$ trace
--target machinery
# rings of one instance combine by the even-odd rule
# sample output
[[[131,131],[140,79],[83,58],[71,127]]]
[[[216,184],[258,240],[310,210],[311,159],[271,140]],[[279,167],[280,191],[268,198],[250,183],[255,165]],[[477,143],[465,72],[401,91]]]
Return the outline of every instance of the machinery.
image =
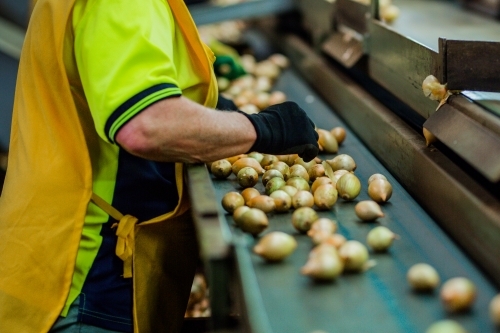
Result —
[[[270,214],[268,231],[279,230],[294,235],[298,243],[296,251],[282,263],[269,264],[253,253],[252,248],[259,237],[252,237],[235,227],[231,216],[221,208],[221,199],[226,192],[241,190],[233,175],[226,180],[216,180],[203,165],[188,165],[188,181],[205,270],[210,286],[211,317],[200,320],[199,331],[276,333],[313,332],[424,332],[434,322],[444,319],[454,319],[471,332],[498,332],[488,316],[489,301],[500,292],[500,83],[500,21],[500,1],[394,0],[401,15],[390,24],[381,19],[378,0],[367,4],[351,0],[255,0],[224,7],[202,2],[191,5],[193,17],[199,26],[232,19],[243,19],[251,22],[246,40],[260,50],[285,54],[293,63],[276,82],[275,89],[283,91],[306,110],[319,128],[329,129],[339,125],[347,129],[347,137],[338,152],[352,155],[358,166],[355,172],[362,183],[362,192],[354,202],[338,201],[331,210],[319,213],[338,222],[341,233],[347,238],[364,242],[368,231],[382,223],[400,236],[387,253],[369,253],[376,265],[364,273],[343,275],[331,283],[317,283],[299,273],[311,248],[310,238],[296,231],[290,223],[291,213]],[[438,292],[421,294],[411,291],[406,280],[408,268],[419,262],[429,263],[438,270],[442,282],[457,276],[468,277],[477,287],[477,298],[470,312],[451,314],[444,310]],[[5,75],[10,75],[10,86],[2,90],[0,116],[0,151],[6,151],[10,118],[8,104],[15,77],[16,47],[22,42],[22,24],[1,20],[0,24],[12,31],[9,41],[2,32],[3,47],[0,59],[2,83]],[[373,173],[384,173],[393,186],[393,197],[383,207],[385,216],[374,223],[361,222],[352,211],[356,201],[368,199],[365,183]],[[422,93],[422,81],[432,74],[453,93],[442,106]],[[423,128],[433,134],[433,141],[426,143]],[[319,154],[322,160],[333,158],[334,154]],[[256,186],[262,193],[263,185],[259,182]]]

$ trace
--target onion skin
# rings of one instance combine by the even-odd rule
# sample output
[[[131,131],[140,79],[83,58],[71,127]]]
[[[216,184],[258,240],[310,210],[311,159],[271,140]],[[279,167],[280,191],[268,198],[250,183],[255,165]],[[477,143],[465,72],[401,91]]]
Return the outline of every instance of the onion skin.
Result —
[[[242,197],[243,196],[245,203],[246,203],[251,199],[259,195],[261,195],[259,191],[256,188],[250,187],[245,189],[241,192]]]
[[[262,210],[255,208],[251,208],[242,214],[237,225],[245,232],[249,233],[255,236],[259,234],[263,231],[268,227],[269,223],[267,216]]]
[[[270,170],[265,171],[263,175],[262,176],[262,183],[265,187],[269,180],[275,177],[279,177],[283,179],[284,179],[284,177],[282,173],[278,170],[274,169],[270,169]]]
[[[358,272],[364,270],[366,264],[368,260],[369,256],[367,248],[361,243],[355,240],[349,240],[339,248],[339,254],[345,265],[344,268],[347,271]]]
[[[377,226],[370,231],[367,236],[367,243],[374,251],[378,252],[382,252],[386,251],[392,244],[394,240],[399,237],[391,231],[391,230],[384,226]]]
[[[253,252],[257,254],[266,260],[270,262],[276,262],[281,261],[293,253],[297,247],[297,242],[292,236],[280,231],[275,231],[264,235],[254,247]]]
[[[251,208],[247,206],[241,206],[237,208],[236,208],[233,213],[233,220],[238,227],[241,221],[241,216]]]
[[[355,171],[356,167],[357,167],[355,162],[353,158],[349,155],[345,154],[341,154],[336,156],[332,159],[326,161],[332,168],[333,172],[334,171],[340,170]]]
[[[319,210],[328,210],[332,208],[336,202],[338,197],[338,193],[336,189],[333,185],[329,184],[323,184],[317,188],[313,195],[314,199],[314,203]]]
[[[440,278],[438,273],[432,266],[425,263],[418,263],[409,268],[407,275],[407,280],[412,289],[418,292],[429,292],[434,290],[438,286],[440,282]]]
[[[293,212],[292,217],[292,224],[296,230],[302,233],[307,233],[311,226],[318,218],[316,211],[309,207],[300,207]]]
[[[299,190],[292,198],[292,206],[296,209],[302,207],[312,207],[314,204],[314,198],[312,194],[308,191],[303,190]]]
[[[274,199],[275,203],[275,211],[278,212],[287,212],[292,206],[292,200],[290,196],[285,191],[281,190],[277,190],[270,194],[270,197]]]
[[[345,139],[346,135],[346,132],[344,128],[342,127],[335,127],[330,130],[330,132],[335,138],[338,144],[338,145],[342,144]]]
[[[473,283],[469,279],[462,277],[456,277],[446,281],[441,288],[440,295],[441,300],[446,310],[450,312],[459,312],[469,310],[472,306],[475,300],[476,296],[476,289]]]
[[[344,265],[342,261],[337,254],[329,254],[323,253],[310,258],[307,262],[301,269],[301,273],[314,279],[315,280],[326,281],[330,281],[336,279],[343,271]]]
[[[264,170],[256,159],[249,157],[243,157],[235,161],[232,165],[232,171],[236,176],[240,170],[245,167],[251,167],[255,169],[259,175],[263,174]]]
[[[244,205],[245,203],[243,196],[240,193],[236,192],[227,192],[223,197],[221,202],[223,207],[228,213],[232,213],[239,207]]]
[[[359,218],[364,221],[373,221],[380,217],[384,217],[384,214],[381,209],[379,205],[379,204],[374,201],[370,200],[359,201],[355,206],[355,212],[358,217]]]
[[[314,182],[317,178],[325,176],[325,172],[324,168],[322,164],[317,164],[312,166],[311,166],[308,171],[309,179],[310,181]]]
[[[231,163],[227,160],[226,159],[222,159],[212,163],[210,167],[211,172],[216,178],[221,179],[225,179],[227,178],[231,175],[232,171],[232,167]]]
[[[331,245],[338,249],[347,242],[347,240],[343,235],[336,233],[335,233],[331,235],[321,242],[323,243]]]
[[[322,177],[318,177],[312,184],[310,189],[313,194],[318,187],[324,184],[330,184],[334,185],[332,181],[329,177],[323,176]]]
[[[387,180],[386,176],[383,176],[385,175],[378,173],[374,173],[376,174],[372,174],[368,179],[368,186],[373,180],[377,179],[381,179],[379,178],[386,180]]]
[[[237,176],[237,180],[239,184],[242,188],[247,188],[252,187],[256,185],[259,179],[259,176],[257,172],[254,168],[250,167],[244,167],[238,172]]]
[[[425,332],[426,333],[468,333],[459,323],[453,320],[449,319],[444,319],[446,320],[441,320],[432,324]]]
[[[317,129],[317,132],[319,136],[318,142],[321,147],[323,147],[323,150],[327,153],[337,153],[338,149],[338,145],[337,141],[333,135],[328,131],[323,129]]]
[[[300,190],[309,191],[310,189],[310,187],[309,182],[304,179],[300,177],[291,177],[286,181],[286,185],[288,185],[292,186],[296,188],[300,191]]]
[[[361,184],[358,178],[354,174],[350,173],[347,173],[341,176],[337,182],[336,187],[339,196],[346,201],[350,201],[355,199],[359,194],[361,190]]]
[[[500,294],[498,294],[490,301],[489,306],[489,311],[490,317],[492,321],[496,326],[500,327]]]
[[[307,234],[312,240],[313,244],[317,245],[326,241],[329,237],[335,233],[338,227],[336,222],[327,218],[320,218],[312,224],[310,229],[308,230]]]
[[[274,199],[266,195],[261,195],[254,197],[247,202],[247,206],[251,208],[256,208],[261,210],[265,213],[269,213],[274,211],[275,209],[275,203]]]
[[[286,184],[282,177],[274,177],[267,182],[265,186],[265,193],[268,195],[272,194],[274,191],[278,190],[284,186]]]
[[[264,154],[264,156],[261,162],[260,162],[262,167],[264,168],[267,166],[269,166],[274,163],[279,161],[278,157],[274,155],[268,154]]]
[[[368,194],[370,198],[374,201],[378,203],[385,203],[391,198],[392,194],[392,185],[386,180],[379,178],[372,180],[368,187]]]
[[[305,167],[299,164],[295,164],[290,167],[290,174],[289,176],[290,178],[295,177],[300,177],[308,181],[310,180],[308,171],[305,168]]]

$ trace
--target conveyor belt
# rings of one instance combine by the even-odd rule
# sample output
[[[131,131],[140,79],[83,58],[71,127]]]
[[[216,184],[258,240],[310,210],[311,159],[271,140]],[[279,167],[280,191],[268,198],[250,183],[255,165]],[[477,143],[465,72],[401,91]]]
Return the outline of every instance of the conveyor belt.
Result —
[[[377,265],[365,273],[344,275],[333,283],[317,284],[298,272],[304,264],[312,245],[309,237],[297,233],[291,224],[291,213],[270,215],[270,228],[265,231],[280,230],[294,235],[299,243],[297,250],[282,263],[268,264],[251,252],[255,239],[232,227],[232,216],[226,213],[226,219],[232,230],[237,269],[240,273],[248,319],[252,332],[310,332],[318,329],[329,333],[370,332],[423,332],[434,321],[445,318],[452,318],[460,322],[471,332],[495,332],[488,318],[487,308],[490,300],[498,291],[476,266],[448,237],[347,127],[347,138],[338,152],[351,155],[357,163],[356,173],[363,185],[362,194],[353,202],[345,202],[340,199],[331,211],[319,212],[320,216],[328,217],[338,221],[341,233],[349,239],[354,239],[364,242],[369,230],[379,224],[387,226],[400,236],[387,254],[370,254],[371,258],[376,260]],[[408,287],[405,275],[410,266],[419,262],[426,262],[437,268],[443,281],[456,276],[469,277],[478,287],[478,298],[471,312],[458,315],[447,315],[439,301],[438,293],[422,295],[414,294]],[[318,127],[327,129],[345,125],[298,76],[292,69],[284,72],[277,84],[276,89],[285,91],[288,96],[307,110]],[[393,197],[383,208],[386,216],[377,223],[362,223],[354,214],[353,207],[357,201],[368,199],[366,184],[368,177],[374,173],[381,173],[387,176],[393,187]],[[226,192],[241,190],[233,174],[228,180],[212,180],[218,204]],[[334,155],[319,155],[323,159],[329,159]],[[263,193],[263,187],[260,182],[256,187]],[[428,195],[433,195],[430,187]]]

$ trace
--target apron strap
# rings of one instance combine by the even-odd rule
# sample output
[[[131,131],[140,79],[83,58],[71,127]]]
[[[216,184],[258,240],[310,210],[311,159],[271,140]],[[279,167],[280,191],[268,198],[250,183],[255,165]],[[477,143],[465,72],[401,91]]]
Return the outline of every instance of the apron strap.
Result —
[[[115,252],[118,257],[124,261],[124,278],[132,278],[132,262],[135,243],[135,226],[138,221],[136,217],[129,215],[124,215],[117,210],[103,199],[94,193],[93,192],[90,200],[119,223],[113,223],[112,228],[117,228],[116,234],[118,238]]]

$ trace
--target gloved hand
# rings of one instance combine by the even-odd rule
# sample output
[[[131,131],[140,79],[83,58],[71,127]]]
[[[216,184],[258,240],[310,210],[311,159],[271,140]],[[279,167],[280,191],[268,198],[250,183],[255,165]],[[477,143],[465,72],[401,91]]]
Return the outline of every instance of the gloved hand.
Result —
[[[257,138],[250,151],[256,151],[262,153],[281,155],[292,154],[297,154],[307,162],[316,157],[319,152],[318,142],[318,135],[315,129],[315,125],[301,108],[294,102],[287,101],[283,103],[270,106],[259,113],[250,115],[242,112],[252,123],[255,128],[257,134]]]
[[[231,100],[224,97],[220,94],[219,94],[217,103],[216,108],[217,110],[226,111],[234,111],[238,110],[238,109],[234,102]]]

